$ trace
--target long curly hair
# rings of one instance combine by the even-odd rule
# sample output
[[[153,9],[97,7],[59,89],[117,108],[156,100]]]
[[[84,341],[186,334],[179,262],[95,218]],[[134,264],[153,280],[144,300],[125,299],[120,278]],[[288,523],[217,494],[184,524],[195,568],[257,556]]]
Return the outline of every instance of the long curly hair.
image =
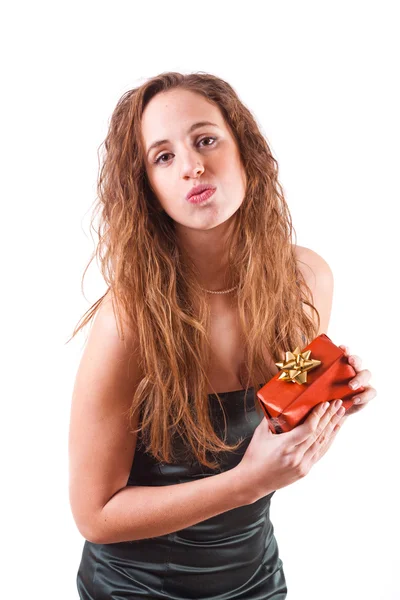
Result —
[[[175,221],[166,213],[161,211],[147,177],[141,135],[141,117],[146,106],[156,94],[176,88],[197,92],[218,107],[236,140],[247,177],[245,197],[236,214],[229,245],[229,265],[231,280],[239,285],[234,295],[241,327],[247,377],[243,384],[245,401],[249,389],[258,390],[255,373],[263,373],[263,384],[274,375],[265,357],[269,355],[276,363],[284,358],[284,353],[313,339],[319,328],[320,315],[313,305],[311,292],[297,266],[292,237],[293,225],[283,190],[278,180],[278,165],[252,114],[229,83],[216,76],[201,72],[187,74],[164,72],[122,95],[113,112],[104,144],[105,150],[98,178],[96,203],[91,222],[98,235],[98,244],[82,276],[82,283],[90,263],[97,256],[108,290],[82,317],[68,342],[93,318],[105,296],[110,291],[121,337],[124,341],[124,326],[130,328],[138,342],[138,358],[143,376],[133,393],[132,403],[127,415],[131,426],[133,415],[139,411],[141,418],[137,429],[144,449],[158,461],[169,463],[176,461],[173,439],[178,436],[187,450],[187,460],[193,458],[210,469],[218,469],[217,453],[236,451],[243,440],[231,445],[214,430],[207,390],[210,359],[210,310],[206,293],[197,281],[193,264],[182,253],[175,234]],[[304,312],[302,302],[317,313],[318,325]],[[97,230],[93,224],[99,212],[100,218]],[[254,393],[256,410],[262,410]],[[220,396],[214,393],[222,409]]]

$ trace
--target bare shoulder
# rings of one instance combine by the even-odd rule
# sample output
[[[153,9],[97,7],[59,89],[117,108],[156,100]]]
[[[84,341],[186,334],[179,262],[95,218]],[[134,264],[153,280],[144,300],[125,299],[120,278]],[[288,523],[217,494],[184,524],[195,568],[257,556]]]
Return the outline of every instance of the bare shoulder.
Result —
[[[321,255],[309,248],[295,245],[294,249],[299,268],[300,268],[308,278],[312,272],[316,278],[317,275],[328,275],[332,274],[331,268],[326,260]]]
[[[298,267],[311,291],[313,298],[313,303],[320,314],[321,321],[318,334],[323,333],[327,333],[332,307],[333,300],[334,282],[333,273],[328,263],[321,255],[309,248],[295,245],[294,248]],[[314,319],[314,312],[305,304],[304,308],[309,315]]]

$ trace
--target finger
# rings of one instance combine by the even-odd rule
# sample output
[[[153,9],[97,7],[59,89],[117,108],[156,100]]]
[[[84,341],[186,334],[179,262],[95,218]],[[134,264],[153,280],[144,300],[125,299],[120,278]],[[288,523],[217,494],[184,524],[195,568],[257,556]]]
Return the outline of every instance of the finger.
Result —
[[[312,432],[308,438],[301,443],[297,445],[297,449],[304,454],[313,446],[316,444],[322,444],[324,440],[324,437],[329,436],[330,432],[341,417],[341,415],[345,413],[345,410],[342,406],[341,400],[331,402],[329,408],[320,420],[316,430]]]
[[[368,383],[371,377],[371,373],[368,369],[364,369],[364,370],[357,372],[354,378],[349,381],[348,384],[352,389],[357,389],[361,387],[365,387]]]
[[[286,436],[288,440],[290,440],[294,446],[304,442],[317,427],[320,419],[323,415],[329,406],[328,402],[324,403],[321,403],[314,408],[310,414],[302,424],[297,426],[293,429],[281,435]]]
[[[367,386],[362,393],[356,393],[357,395],[352,398],[354,404],[349,408],[350,414],[357,411],[365,406],[371,400],[376,397],[377,393],[376,389],[371,386]]]
[[[338,400],[330,401],[329,404],[330,404],[329,408],[325,413],[321,419],[320,418],[319,428],[321,432],[328,426],[332,418],[339,410],[342,406],[342,404],[343,404],[341,399],[336,399]]]
[[[321,419],[330,407],[329,401],[315,406],[304,422],[285,434],[295,447],[296,446],[308,440],[311,434],[317,430]]]
[[[310,454],[306,453],[306,455],[303,459],[304,465],[307,471],[312,467],[313,463],[314,464],[320,460],[332,445],[345,420],[343,416],[334,426],[329,436],[330,437],[325,438],[324,443],[317,446],[315,451],[312,455],[309,449]]]
[[[327,450],[333,442],[333,439],[340,427],[340,425],[344,420],[343,418],[345,411],[342,415],[340,409],[332,418],[329,423],[321,433],[320,435],[308,449],[303,456],[303,460],[308,464],[316,462]]]
[[[360,371],[362,363],[362,359],[359,356],[355,355],[352,355],[348,356],[348,361],[355,370],[356,372]]]

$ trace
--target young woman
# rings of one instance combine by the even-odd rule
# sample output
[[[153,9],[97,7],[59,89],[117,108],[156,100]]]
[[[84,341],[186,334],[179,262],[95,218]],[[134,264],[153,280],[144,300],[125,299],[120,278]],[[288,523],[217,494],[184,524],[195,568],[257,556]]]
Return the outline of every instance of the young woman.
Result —
[[[92,308],[72,337],[95,315],[76,377],[71,410],[69,449],[70,463],[70,501],[74,520],[85,541],[76,581],[81,600],[161,598],[231,600],[284,599],[288,591],[269,512],[271,499],[275,491],[305,476],[330,447],[344,418],[340,402],[316,406],[304,423],[287,433],[272,435],[254,393],[278,371],[276,364],[286,351],[305,345],[328,328],[334,284],[329,266],[316,252],[293,244],[290,214],[278,178],[278,166],[252,115],[228,83],[210,74],[163,73],[123,95],[112,114],[98,186],[100,218],[98,254],[108,291]],[[359,357],[348,357],[357,372],[357,386],[365,386],[360,403],[365,404],[375,393],[368,383],[370,371],[361,371]]]

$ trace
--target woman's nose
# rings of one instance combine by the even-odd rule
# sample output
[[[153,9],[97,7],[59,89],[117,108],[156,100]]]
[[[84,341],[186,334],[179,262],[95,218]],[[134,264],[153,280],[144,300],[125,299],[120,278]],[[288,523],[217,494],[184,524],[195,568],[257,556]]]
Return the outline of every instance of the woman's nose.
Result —
[[[182,177],[192,177],[197,174],[197,176],[203,172],[205,168],[202,160],[196,152],[192,151],[187,151],[182,159],[181,173]]]

